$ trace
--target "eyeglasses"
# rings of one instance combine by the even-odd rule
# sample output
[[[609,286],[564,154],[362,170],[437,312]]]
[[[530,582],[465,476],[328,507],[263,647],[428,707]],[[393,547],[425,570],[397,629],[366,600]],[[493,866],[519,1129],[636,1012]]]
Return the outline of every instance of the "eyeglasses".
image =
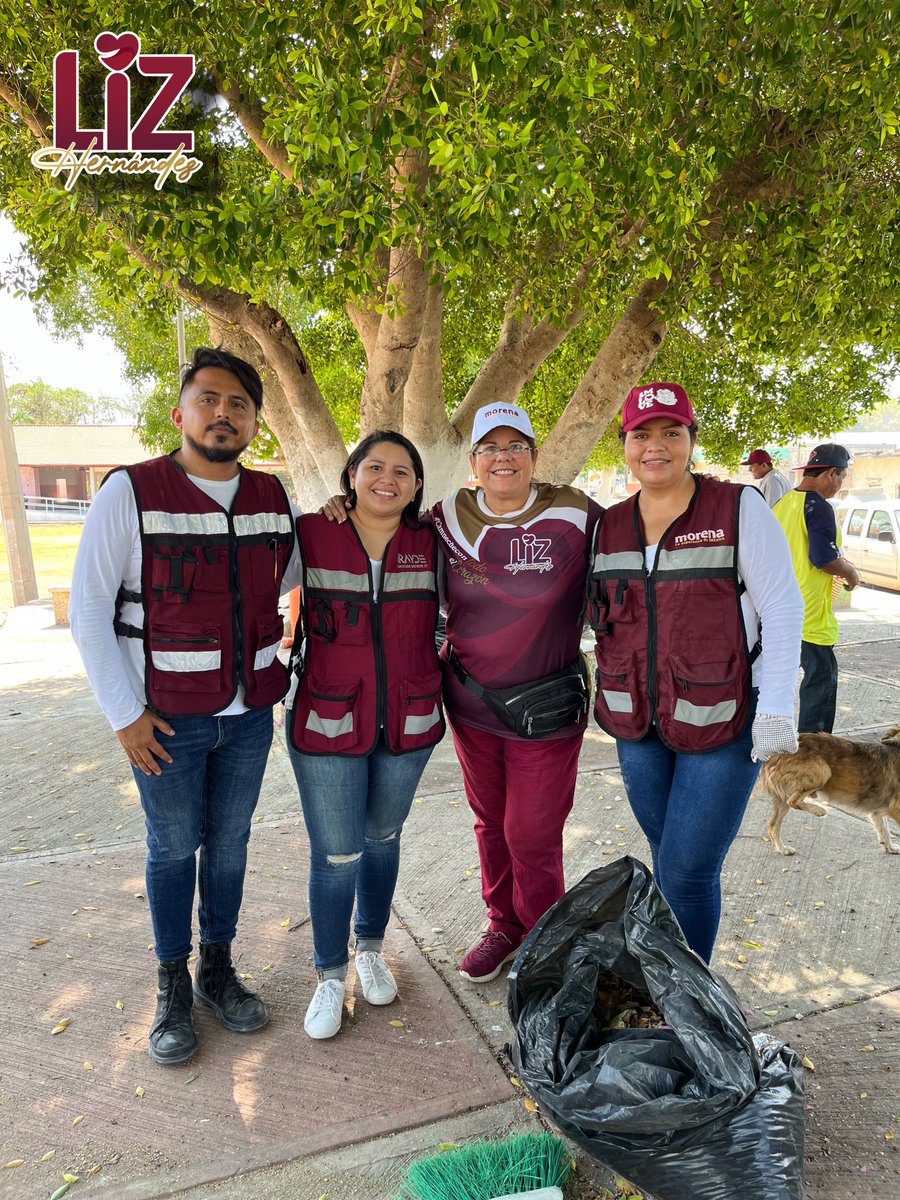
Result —
[[[518,456],[532,453],[533,449],[531,445],[519,442],[515,442],[506,447],[501,447],[494,444],[490,444],[474,447],[472,452],[475,457],[492,457],[502,453],[507,453],[514,456]]]

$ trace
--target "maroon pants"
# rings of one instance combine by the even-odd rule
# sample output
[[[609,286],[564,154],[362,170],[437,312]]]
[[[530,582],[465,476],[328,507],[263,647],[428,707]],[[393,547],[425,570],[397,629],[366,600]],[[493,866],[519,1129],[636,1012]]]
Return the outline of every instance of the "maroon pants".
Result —
[[[491,928],[519,940],[565,892],[562,846],[562,830],[573,803],[578,759],[584,733],[572,737],[535,741],[503,737],[462,724],[451,724],[456,750],[462,768],[467,799],[475,815],[475,829],[482,875],[482,894],[488,908]]]

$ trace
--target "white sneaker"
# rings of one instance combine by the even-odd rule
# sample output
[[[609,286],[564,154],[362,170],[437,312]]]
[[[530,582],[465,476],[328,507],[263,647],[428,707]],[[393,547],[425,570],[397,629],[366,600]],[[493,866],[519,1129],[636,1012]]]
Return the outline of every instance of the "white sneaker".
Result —
[[[381,953],[370,951],[356,952],[355,961],[357,974],[361,984],[364,997],[370,1004],[380,1006],[390,1004],[397,996],[397,984]]]
[[[318,983],[304,1020],[304,1029],[311,1038],[321,1040],[333,1037],[340,1031],[342,1019],[344,996],[344,982],[339,979],[329,978]]]

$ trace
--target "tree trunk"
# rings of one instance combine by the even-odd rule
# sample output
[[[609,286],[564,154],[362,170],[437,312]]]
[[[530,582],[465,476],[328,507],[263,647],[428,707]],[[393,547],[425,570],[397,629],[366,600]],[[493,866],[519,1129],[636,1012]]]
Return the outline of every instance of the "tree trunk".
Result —
[[[665,339],[667,327],[659,312],[650,305],[664,291],[664,281],[652,280],[643,285],[598,352],[559,420],[541,448],[540,471],[542,477],[558,483],[570,483],[583,468],[600,437],[620,409],[629,390],[638,383],[655,358]]]

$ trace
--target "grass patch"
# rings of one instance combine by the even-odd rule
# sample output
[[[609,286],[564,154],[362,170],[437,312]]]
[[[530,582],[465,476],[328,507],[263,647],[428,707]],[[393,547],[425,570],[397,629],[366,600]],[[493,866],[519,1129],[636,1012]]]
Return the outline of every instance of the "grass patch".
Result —
[[[83,527],[79,524],[51,525],[38,524],[28,526],[40,599],[49,599],[49,587],[69,584],[71,580],[75,558]],[[4,530],[0,526],[0,613],[5,613],[13,606],[13,596]]]

